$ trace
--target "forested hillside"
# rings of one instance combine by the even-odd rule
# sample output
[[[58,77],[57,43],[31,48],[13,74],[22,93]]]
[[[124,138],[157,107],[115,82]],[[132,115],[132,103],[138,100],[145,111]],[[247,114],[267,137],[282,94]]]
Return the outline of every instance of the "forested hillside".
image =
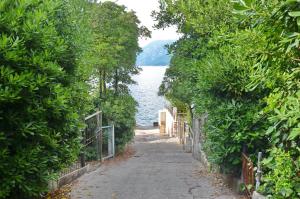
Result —
[[[255,163],[259,151],[263,152],[263,183],[260,187],[260,191],[271,198],[300,198],[300,192],[300,99],[300,70],[299,63],[300,14],[299,10],[300,4],[298,0],[274,0],[270,1],[248,0],[212,0],[208,1],[196,0],[182,1],[162,0],[160,5],[161,10],[155,14],[158,29],[173,25],[177,26],[179,32],[183,34],[182,38],[169,48],[173,55],[170,66],[166,73],[165,79],[160,90],[172,103],[183,111],[198,117],[207,112],[208,116],[205,129],[205,150],[209,157],[210,162],[220,167],[223,172],[230,173],[239,176],[241,171],[241,151],[247,153]]]
[[[135,122],[136,103],[129,93],[127,86],[133,82],[130,76],[139,72],[135,64],[136,56],[141,50],[138,45],[139,37],[150,36],[150,32],[141,25],[134,12],[127,11],[125,7],[111,2],[99,3],[92,3],[86,0],[50,0],[36,1],[0,0],[0,7],[0,198],[29,199],[38,198],[47,191],[49,180],[57,180],[57,174],[77,159],[82,143],[81,132],[84,128],[84,118],[98,108],[103,111],[103,123],[114,122],[116,129],[116,143],[119,150],[133,137]]]
[[[157,40],[159,41],[154,41],[144,47],[143,46],[142,52],[138,55],[136,65],[139,66],[168,66],[170,62],[171,56],[168,52],[168,50],[167,46],[175,42],[172,40]]]

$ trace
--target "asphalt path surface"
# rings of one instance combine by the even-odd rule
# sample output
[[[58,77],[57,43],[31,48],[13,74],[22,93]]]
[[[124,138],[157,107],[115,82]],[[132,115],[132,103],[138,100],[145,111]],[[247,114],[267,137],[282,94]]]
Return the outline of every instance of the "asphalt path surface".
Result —
[[[147,130],[136,130],[135,142],[131,145],[135,152],[132,156],[125,160],[110,164],[105,164],[96,170],[81,177],[72,189],[71,196],[72,199],[236,199],[233,193],[226,187],[212,174],[208,173],[199,162],[193,159],[191,154],[183,151],[176,138],[170,138],[159,135],[158,129],[149,129]]]

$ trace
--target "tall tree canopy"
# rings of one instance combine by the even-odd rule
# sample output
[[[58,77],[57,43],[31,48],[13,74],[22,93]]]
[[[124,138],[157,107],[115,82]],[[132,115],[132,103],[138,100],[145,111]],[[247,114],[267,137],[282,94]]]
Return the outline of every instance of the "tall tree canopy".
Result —
[[[105,95],[107,85],[112,85],[115,93],[116,94],[129,91],[126,85],[134,83],[131,78],[131,75],[136,74],[140,71],[135,65],[137,55],[141,50],[138,43],[139,37],[150,37],[150,32],[144,26],[140,26],[140,22],[133,11],[126,11],[126,7],[118,5],[110,1],[98,4],[95,4],[94,10],[93,23],[95,34],[95,53],[97,56],[97,61],[95,64],[97,77],[99,80],[99,88],[100,96]]]
[[[114,122],[116,130],[116,142],[118,149],[122,149],[129,140],[133,139],[135,124],[135,116],[137,104],[129,92],[128,85],[134,83],[131,76],[139,73],[139,68],[135,65],[137,54],[141,52],[141,50],[138,44],[138,39],[141,37],[150,37],[150,31],[142,25],[133,11],[127,11],[126,7],[118,5],[113,2],[108,1],[103,3],[98,3],[93,5],[93,21],[92,21],[95,39],[94,46],[94,53],[95,57],[93,78],[97,80],[98,83],[94,92],[95,104],[101,108],[104,113],[104,122]]]

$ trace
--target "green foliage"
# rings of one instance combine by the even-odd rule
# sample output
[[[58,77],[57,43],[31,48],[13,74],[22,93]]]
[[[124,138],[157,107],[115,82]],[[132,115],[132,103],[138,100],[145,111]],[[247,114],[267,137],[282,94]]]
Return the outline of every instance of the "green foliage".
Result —
[[[109,122],[113,121],[115,125],[115,140],[117,148],[117,151],[122,151],[124,146],[130,141],[131,141],[134,135],[134,129],[136,124],[135,121],[135,114],[137,110],[136,108],[137,104],[133,97],[128,94],[124,93],[125,94],[121,94],[116,97],[115,95],[111,94],[102,104],[102,109],[105,114],[105,120],[107,120],[103,122]]]
[[[95,73],[94,71],[95,76],[98,80],[98,87],[100,98],[105,97],[107,90],[107,85],[111,83],[116,95],[120,92],[127,92],[128,90],[127,85],[133,83],[131,75],[139,73],[139,69],[135,65],[137,55],[141,50],[138,44],[138,38],[144,36],[149,36],[150,32],[144,27],[140,26],[140,22],[133,11],[126,11],[126,7],[118,5],[115,3],[109,1],[93,5],[93,28],[95,36],[94,51],[95,55],[97,58],[94,65]]]
[[[263,187],[260,188],[263,192],[271,198],[279,199],[282,198],[300,198],[300,178],[296,172],[299,172],[300,160],[294,161],[291,156],[289,152],[285,152],[280,149],[274,148],[271,153],[273,155],[269,158],[264,160],[264,167],[270,170],[267,175],[263,177],[263,183],[264,181]]]
[[[138,41],[139,37],[150,36],[150,32],[145,27],[141,26],[139,20],[133,11],[126,11],[125,7],[112,2],[103,2],[105,3],[93,4],[93,28],[95,37],[94,52],[97,58],[94,63],[94,78],[98,81],[94,94],[96,106],[100,107],[104,114],[104,123],[109,123],[113,122],[115,125],[115,131],[117,150],[121,150],[133,137],[134,133],[135,123],[136,103],[129,93],[128,85],[134,83],[130,76],[139,72],[139,68],[135,64],[137,55],[141,50],[138,45]]]
[[[169,48],[173,56],[170,67],[167,72],[160,90],[175,105],[184,105],[188,107],[195,107],[194,113],[200,115],[208,112],[205,135],[205,149],[209,156],[210,161],[220,165],[223,171],[238,173],[241,169],[241,153],[244,148],[254,161],[258,151],[264,152],[265,156],[274,160],[279,168],[281,159],[276,159],[277,154],[271,152],[274,147],[288,152],[288,159],[294,162],[299,160],[300,128],[299,93],[300,89],[299,50],[299,24],[300,17],[298,12],[300,5],[298,0],[286,1],[281,0],[267,1],[249,0],[245,1],[239,0],[234,1],[224,0],[200,1],[196,0],[184,1],[163,0],[161,4],[161,11],[153,15],[158,20],[157,28],[176,25],[183,37]],[[295,178],[290,178],[289,173],[284,171],[281,175],[291,180],[290,184],[293,193],[299,192]],[[278,192],[274,191],[276,186],[284,186],[270,183],[264,188],[268,188],[267,192],[277,197]],[[299,175],[299,167],[293,167],[293,175]],[[267,175],[277,175],[273,169],[267,169]],[[282,195],[278,198],[288,198],[292,195]]]
[[[93,161],[97,159],[97,150],[96,152],[95,147],[93,144],[92,146],[90,145],[88,146],[86,146],[84,150],[84,156],[86,161]]]
[[[80,136],[79,129],[83,127],[82,118],[88,108],[89,101],[88,88],[86,81],[90,74],[86,50],[89,43],[87,36],[89,36],[88,24],[85,23],[86,9],[86,2],[82,0],[46,0],[42,1],[30,0],[1,0],[0,5],[0,142],[0,198],[36,198],[41,193],[47,191],[49,179],[54,179],[54,175],[69,164],[77,156],[80,144]]]
[[[264,137],[263,133],[259,131],[255,131],[254,129],[245,129],[245,127],[251,125],[253,121],[252,117],[256,110],[255,104],[251,104],[248,100],[248,104],[234,101],[227,102],[215,99],[215,102],[211,102],[217,108],[213,109],[214,108],[209,109],[210,117],[206,124],[206,141],[204,146],[211,162],[221,166],[223,172],[239,174],[241,167],[241,158],[240,158],[243,147],[247,147],[247,152],[250,154],[257,154],[258,150],[262,145],[266,145],[267,141]]]

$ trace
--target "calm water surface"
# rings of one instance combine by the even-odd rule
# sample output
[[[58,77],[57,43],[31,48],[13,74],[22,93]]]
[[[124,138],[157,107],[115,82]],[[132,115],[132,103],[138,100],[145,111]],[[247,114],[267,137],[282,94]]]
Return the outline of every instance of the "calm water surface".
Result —
[[[158,110],[163,109],[167,102],[163,97],[157,95],[158,91],[159,91],[159,87],[162,81],[167,67],[163,66],[158,67],[156,66],[145,66],[141,68],[144,70],[138,75],[133,76],[133,79],[138,83],[135,85],[131,85],[130,88],[131,93],[139,104],[138,108],[138,112],[136,116],[137,125],[142,126],[152,126],[154,121],[158,121]]]

